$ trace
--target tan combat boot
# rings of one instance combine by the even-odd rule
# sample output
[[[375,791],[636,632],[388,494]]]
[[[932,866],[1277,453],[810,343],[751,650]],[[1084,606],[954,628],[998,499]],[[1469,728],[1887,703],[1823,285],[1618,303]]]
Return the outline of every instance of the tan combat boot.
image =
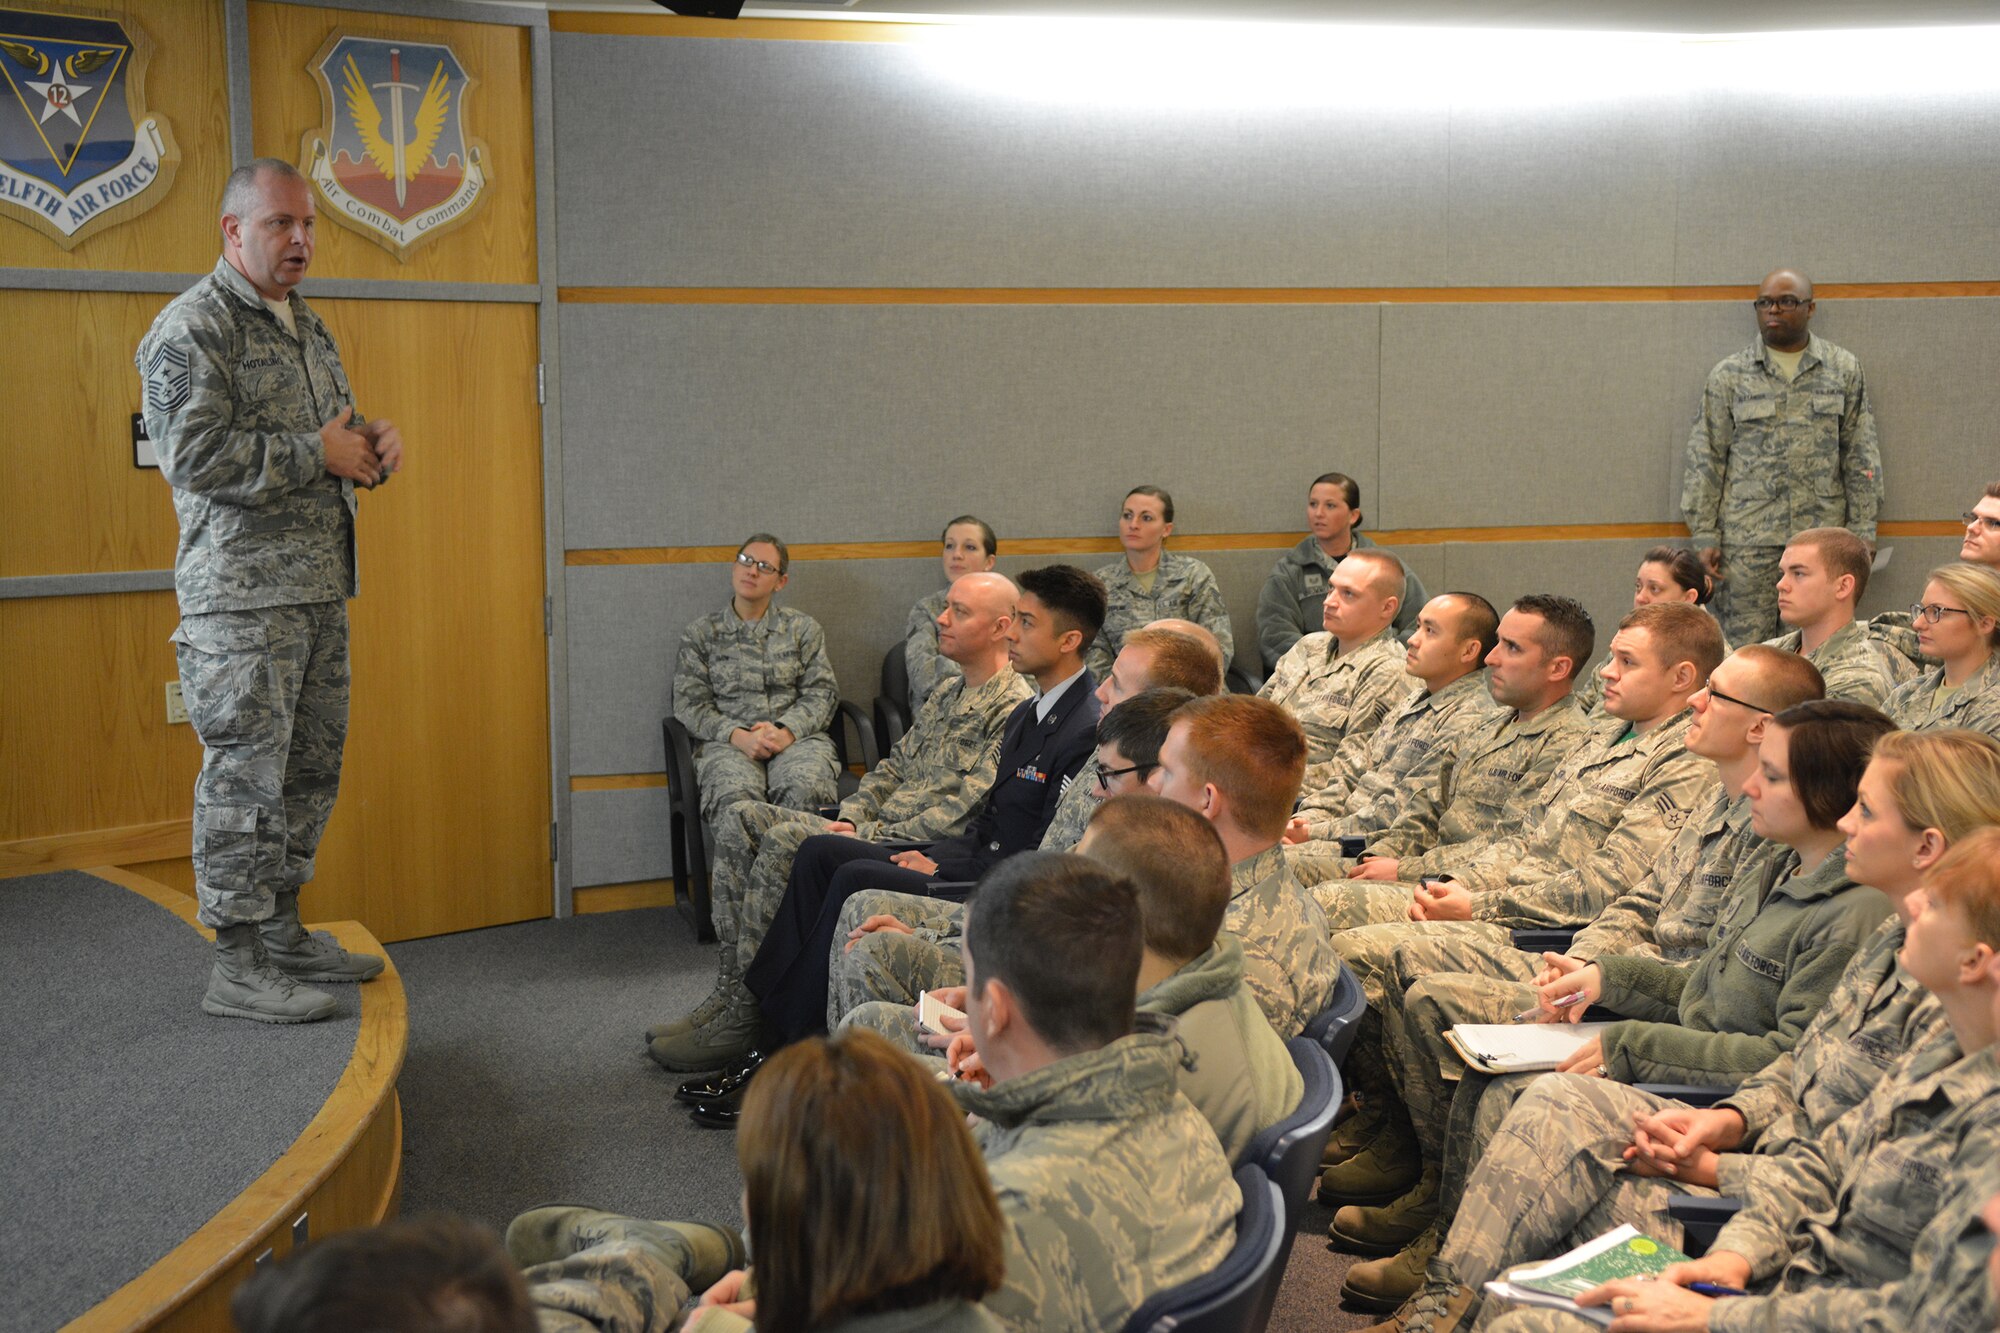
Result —
[[[372,954],[348,952],[328,938],[312,934],[304,928],[300,915],[298,890],[282,890],[275,893],[273,915],[256,926],[269,963],[295,980],[318,982],[362,982],[383,972],[383,958]]]
[[[304,1023],[328,1018],[338,1009],[333,996],[305,986],[278,968],[266,957],[256,924],[242,923],[216,929],[216,953],[212,973],[201,1005],[205,1013],[277,1024]]]
[[[1329,1205],[1382,1204],[1398,1199],[1418,1184],[1422,1174],[1422,1156],[1412,1128],[1398,1106],[1392,1111],[1385,1111],[1382,1130],[1351,1157],[1321,1172],[1318,1200]]]
[[[1371,1207],[1350,1205],[1339,1208],[1329,1227],[1329,1235],[1343,1249],[1351,1253],[1385,1256],[1397,1254],[1433,1226],[1437,1219],[1439,1176],[1437,1168],[1426,1165],[1415,1189],[1386,1205]]]
[[[718,946],[718,976],[710,992],[685,1016],[649,1027],[644,1035],[648,1046],[662,1038],[678,1036],[710,1023],[720,1016],[735,989],[740,985],[736,965],[734,944],[724,943]]]
[[[647,1047],[652,1059],[666,1069],[678,1072],[698,1072],[720,1069],[741,1059],[756,1048],[763,1020],[755,996],[737,979],[716,1016],[706,1023],[653,1039]]]
[[[1426,1287],[1427,1266],[1442,1244],[1442,1231],[1432,1226],[1401,1251],[1390,1257],[1356,1263],[1350,1267],[1342,1286],[1342,1295],[1345,1300],[1361,1309],[1387,1312],[1396,1310]],[[1406,1310],[1405,1323],[1410,1323]]]

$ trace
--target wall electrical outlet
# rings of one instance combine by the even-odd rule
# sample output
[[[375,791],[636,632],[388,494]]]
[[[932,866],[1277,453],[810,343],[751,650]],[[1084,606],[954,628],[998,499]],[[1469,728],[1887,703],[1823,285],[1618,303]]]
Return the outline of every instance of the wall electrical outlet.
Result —
[[[186,724],[190,721],[183,699],[181,683],[177,680],[165,682],[165,698],[166,720],[169,725]]]

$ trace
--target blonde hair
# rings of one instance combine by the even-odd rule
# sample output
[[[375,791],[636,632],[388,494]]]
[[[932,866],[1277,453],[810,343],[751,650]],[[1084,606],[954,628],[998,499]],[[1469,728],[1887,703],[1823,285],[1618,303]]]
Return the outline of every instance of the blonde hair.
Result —
[[[1895,731],[1877,739],[1870,757],[1897,767],[1887,780],[1901,820],[1912,832],[1935,827],[1952,844],[1984,826],[2000,824],[2000,740],[1965,728],[1921,732]]]
[[[1930,571],[1926,581],[1941,584],[1962,601],[1974,619],[1991,618],[1997,623],[1986,637],[1989,646],[2000,647],[2000,573],[1982,565],[1961,561],[1944,565]]]
[[[2000,828],[1989,826],[1974,831],[1956,843],[1932,866],[1922,881],[1924,889],[1938,901],[1961,911],[1971,926],[1975,940],[2000,950]]]

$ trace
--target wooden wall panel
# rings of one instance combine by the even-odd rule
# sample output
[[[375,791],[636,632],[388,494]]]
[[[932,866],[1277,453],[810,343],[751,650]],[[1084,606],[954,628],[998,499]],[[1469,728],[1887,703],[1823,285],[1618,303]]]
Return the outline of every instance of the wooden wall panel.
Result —
[[[170,296],[144,294],[13,291],[0,298],[0,346],[8,349],[0,379],[11,422],[0,458],[0,577],[168,568],[173,564],[177,531],[169,487],[158,471],[133,465],[129,417],[139,406],[140,384],[131,358],[139,340]]]
[[[0,785],[0,842],[188,818],[202,749],[189,726],[165,724],[164,684],[178,677],[170,636],[179,618],[171,592],[0,601]]]
[[[358,919],[386,941],[548,915],[551,903],[548,759],[540,443],[533,374],[537,353],[536,310],[531,306],[372,301],[315,302],[334,333],[364,412],[396,420],[407,441],[406,469],[378,492],[361,496],[359,528],[360,597],[352,603],[353,705],[342,789],[305,910],[312,920]]]
[[[204,272],[214,264],[219,244],[216,207],[230,166],[223,5],[216,0],[90,0],[84,8],[121,20],[136,21],[150,39],[151,55],[142,82],[145,110],[163,115],[170,124],[181,159],[165,198],[137,217],[91,235],[67,252],[46,236],[9,216],[0,221],[0,266],[183,272]]]
[[[406,264],[372,241],[326,217],[323,200],[313,276],[323,278],[391,279],[513,283],[536,282],[534,165],[529,39],[526,29],[509,25],[459,23],[255,2],[249,6],[255,152],[299,164],[303,135],[322,125],[322,92],[308,65],[332,32],[448,43],[476,82],[463,107],[468,137],[484,140],[488,150],[489,196],[469,222],[416,250]]]

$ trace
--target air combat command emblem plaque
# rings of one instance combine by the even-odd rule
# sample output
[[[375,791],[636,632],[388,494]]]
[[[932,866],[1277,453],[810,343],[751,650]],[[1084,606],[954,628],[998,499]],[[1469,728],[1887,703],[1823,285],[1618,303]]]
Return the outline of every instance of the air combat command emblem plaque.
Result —
[[[322,89],[323,126],[305,135],[303,168],[318,188],[330,217],[406,259],[416,247],[467,221],[486,198],[486,145],[466,135],[464,104],[475,82],[448,46],[335,34],[324,44],[310,66]]]
[[[165,197],[180,159],[167,121],[144,110],[141,82],[148,52],[144,33],[129,19],[0,7],[0,214],[29,224],[68,251],[92,233],[141,213]]]

